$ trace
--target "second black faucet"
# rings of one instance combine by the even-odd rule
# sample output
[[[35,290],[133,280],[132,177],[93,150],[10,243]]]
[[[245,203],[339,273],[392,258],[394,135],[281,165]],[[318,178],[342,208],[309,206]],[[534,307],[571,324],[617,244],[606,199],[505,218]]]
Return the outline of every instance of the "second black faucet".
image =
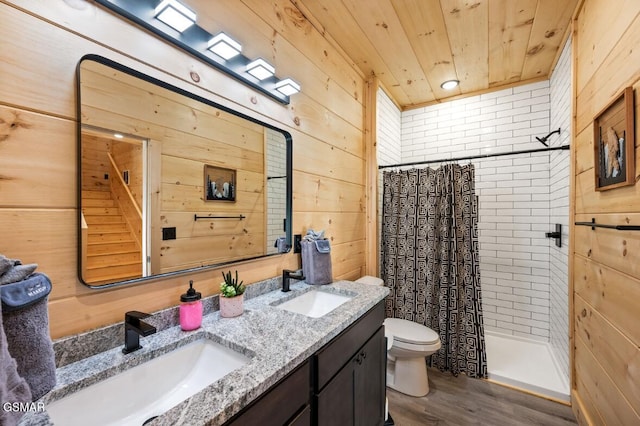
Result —
[[[142,336],[146,337],[157,332],[155,327],[145,322],[141,321],[141,319],[149,317],[151,315],[138,311],[129,311],[125,313],[125,320],[124,324],[125,328],[125,345],[121,352],[127,354],[142,348],[142,347],[139,343],[139,337]]]
[[[282,275],[282,292],[286,292],[290,291],[290,279],[303,280],[306,278],[303,275],[302,270],[298,270],[296,271],[292,270],[284,269]]]

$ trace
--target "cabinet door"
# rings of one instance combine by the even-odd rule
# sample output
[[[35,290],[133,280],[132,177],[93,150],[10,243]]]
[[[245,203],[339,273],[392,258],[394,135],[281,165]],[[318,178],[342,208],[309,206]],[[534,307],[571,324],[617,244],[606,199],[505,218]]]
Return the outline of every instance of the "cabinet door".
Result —
[[[385,390],[386,380],[386,347],[383,328],[379,328],[377,332],[362,346],[343,368],[331,380],[317,397],[318,419],[318,426],[348,426],[353,425],[370,426],[383,425],[384,421]]]
[[[384,425],[385,390],[386,382],[386,347],[383,328],[380,328],[354,357],[354,425],[361,426]]]
[[[316,403],[317,411],[318,426],[348,426],[354,424],[354,367],[355,363],[352,358],[324,388],[317,397]]]
[[[290,422],[288,426],[311,426],[311,410],[309,405],[307,405],[303,411]]]
[[[314,387],[316,392],[320,392],[324,387],[358,352],[361,348],[376,332],[381,326],[384,320],[384,302],[382,301],[370,310],[355,323],[349,327],[316,353],[315,358],[316,361]]]
[[[310,363],[307,361],[275,385],[260,397],[226,423],[225,426],[281,426],[290,422],[295,423],[292,418],[306,406],[309,402],[311,390],[311,376]]]

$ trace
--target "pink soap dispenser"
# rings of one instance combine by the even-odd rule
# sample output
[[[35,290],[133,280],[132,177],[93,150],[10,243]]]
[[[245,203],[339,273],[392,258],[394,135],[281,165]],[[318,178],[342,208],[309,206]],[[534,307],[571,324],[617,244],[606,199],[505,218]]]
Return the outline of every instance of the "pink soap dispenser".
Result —
[[[202,309],[201,293],[194,290],[192,279],[189,282],[190,287],[185,294],[181,294],[181,303],[179,309],[181,330],[188,331],[198,329],[201,325],[202,321],[203,307]]]

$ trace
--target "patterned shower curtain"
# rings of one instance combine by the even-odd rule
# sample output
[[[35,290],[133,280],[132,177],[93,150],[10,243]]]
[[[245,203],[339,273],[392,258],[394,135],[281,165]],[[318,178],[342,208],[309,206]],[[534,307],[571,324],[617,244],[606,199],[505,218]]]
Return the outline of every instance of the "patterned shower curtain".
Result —
[[[475,190],[473,165],[447,164],[435,170],[430,168],[384,172],[382,236],[382,277],[391,291],[386,301],[386,317],[402,318],[425,325],[439,334],[443,347],[429,358],[431,365],[443,371],[450,371],[457,376],[461,371],[470,377],[487,377],[487,370],[481,299],[477,230],[478,212]]]

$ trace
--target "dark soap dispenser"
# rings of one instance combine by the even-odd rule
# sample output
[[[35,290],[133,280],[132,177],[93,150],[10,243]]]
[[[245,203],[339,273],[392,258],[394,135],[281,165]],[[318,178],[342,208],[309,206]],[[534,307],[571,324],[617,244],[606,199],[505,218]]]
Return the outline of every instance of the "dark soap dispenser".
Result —
[[[193,281],[191,279],[189,283],[190,286],[186,293],[181,295],[181,302],[179,310],[181,330],[188,331],[197,329],[201,326],[203,311],[201,297],[201,293],[196,291],[193,287]]]

